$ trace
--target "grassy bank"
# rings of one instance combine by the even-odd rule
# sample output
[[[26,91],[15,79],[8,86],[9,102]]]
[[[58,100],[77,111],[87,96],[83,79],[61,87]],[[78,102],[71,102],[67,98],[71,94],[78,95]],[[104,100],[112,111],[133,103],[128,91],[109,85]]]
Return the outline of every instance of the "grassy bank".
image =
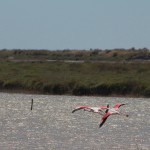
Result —
[[[60,62],[48,62],[44,61],[36,62],[19,62],[1,61],[0,66],[0,90],[13,90],[32,91],[49,94],[60,94],[83,95],[101,95],[105,96],[116,95],[124,95],[141,96],[150,97],[150,62],[143,63],[139,62],[130,63],[126,63],[88,62],[82,63]]]

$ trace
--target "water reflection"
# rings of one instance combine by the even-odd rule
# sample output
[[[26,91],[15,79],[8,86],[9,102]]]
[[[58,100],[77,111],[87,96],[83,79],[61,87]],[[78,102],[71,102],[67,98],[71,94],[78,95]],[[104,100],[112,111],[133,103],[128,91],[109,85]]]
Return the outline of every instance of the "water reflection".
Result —
[[[47,149],[54,150],[77,150],[81,149],[88,150],[94,150],[101,149],[105,150],[109,149],[114,150],[131,150],[129,149],[135,150],[139,149],[148,150],[150,149],[150,139],[149,141],[150,133],[150,108],[150,99],[136,98],[126,98],[104,97],[86,97],[64,96],[33,95],[29,94],[12,94],[0,93],[0,133],[0,149],[9,150],[33,149],[43,150]],[[83,111],[79,111],[73,114],[71,112],[74,107],[78,105],[85,105],[96,106],[109,104],[112,106],[117,103],[122,103],[127,102],[130,103],[124,107],[120,108],[123,112],[129,113],[129,117],[111,116],[106,122],[102,128],[97,127],[100,120],[100,115],[98,114],[88,113]],[[34,100],[34,104],[32,112],[31,110],[31,101],[32,97]]]

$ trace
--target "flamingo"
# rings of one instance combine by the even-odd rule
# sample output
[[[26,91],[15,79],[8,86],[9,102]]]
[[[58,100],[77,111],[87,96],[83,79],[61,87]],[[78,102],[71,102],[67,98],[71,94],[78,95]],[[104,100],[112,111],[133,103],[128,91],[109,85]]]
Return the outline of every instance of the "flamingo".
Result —
[[[107,106],[91,107],[87,106],[79,106],[75,108],[72,112],[73,113],[76,111],[83,109],[85,111],[87,111],[95,113],[104,114],[103,109],[107,109]]]
[[[109,109],[109,105],[107,105],[107,108],[104,115],[103,115],[101,120],[99,124],[99,127],[103,127],[102,126],[110,115],[118,115],[116,114],[121,115],[125,115],[127,118],[129,115],[121,113],[120,111],[119,113],[119,107],[120,107],[127,104],[127,103],[124,104],[116,104],[113,108]]]

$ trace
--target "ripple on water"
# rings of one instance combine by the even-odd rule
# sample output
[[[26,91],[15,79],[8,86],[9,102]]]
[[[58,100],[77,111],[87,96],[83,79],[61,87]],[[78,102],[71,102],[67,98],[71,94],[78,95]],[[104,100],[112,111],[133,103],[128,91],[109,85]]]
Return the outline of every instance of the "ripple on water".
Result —
[[[149,136],[150,138],[150,116],[149,118],[150,110],[150,99],[134,98],[127,98],[105,97],[89,97],[67,96],[55,96],[43,95],[21,94],[12,94],[0,93],[1,98],[0,101],[0,132],[1,130],[0,139],[0,149],[11,150],[20,149],[49,149],[54,150],[58,149],[63,150],[76,150],[80,149],[89,150],[95,150],[99,149],[108,150],[126,150],[124,149],[132,150],[137,149],[150,150]],[[79,105],[85,105],[96,106],[109,104],[112,106],[117,103],[123,103],[128,102],[129,104],[119,109],[124,112],[129,113],[129,118],[118,116],[112,116],[108,118],[108,119],[102,128],[97,127],[101,117],[101,116],[97,114],[93,114],[88,112],[80,111],[73,114],[71,112],[73,108]],[[33,111],[30,110],[31,102],[32,97],[34,100]]]

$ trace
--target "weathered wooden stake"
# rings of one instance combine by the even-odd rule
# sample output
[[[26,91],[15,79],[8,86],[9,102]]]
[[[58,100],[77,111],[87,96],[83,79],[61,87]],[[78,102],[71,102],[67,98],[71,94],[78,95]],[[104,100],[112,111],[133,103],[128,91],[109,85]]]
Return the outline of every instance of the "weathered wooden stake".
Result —
[[[33,108],[33,98],[31,101],[31,111]]]

